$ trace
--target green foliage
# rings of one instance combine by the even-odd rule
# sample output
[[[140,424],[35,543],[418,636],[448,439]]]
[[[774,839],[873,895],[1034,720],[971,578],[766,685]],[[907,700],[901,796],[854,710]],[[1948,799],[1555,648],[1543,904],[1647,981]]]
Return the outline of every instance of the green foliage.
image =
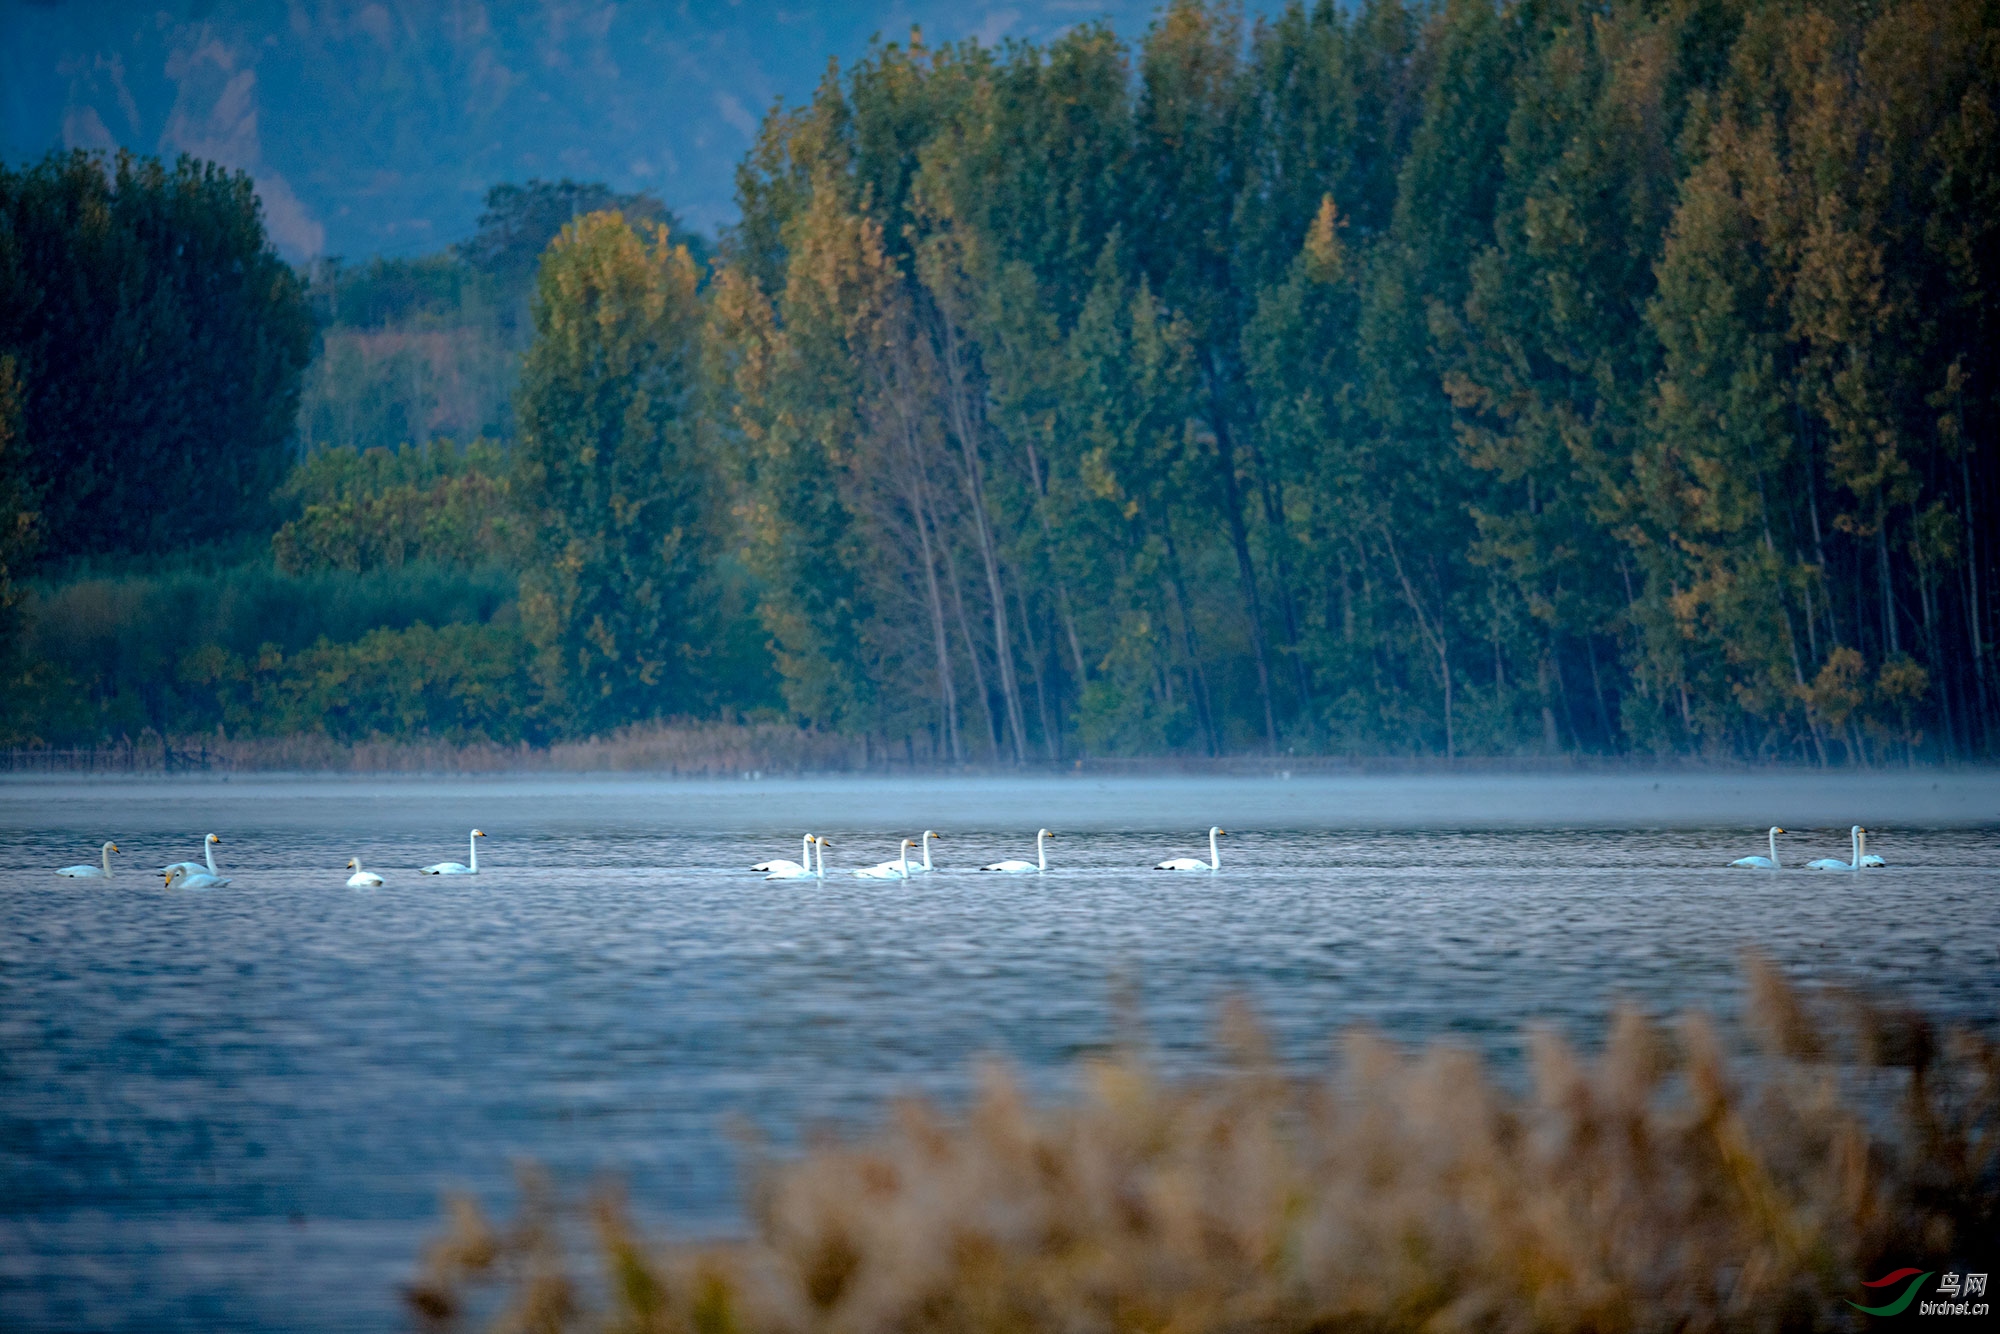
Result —
[[[172,736],[222,730],[255,734],[328,730],[337,720],[316,718],[302,701],[330,696],[308,689],[308,678],[352,679],[359,668],[342,660],[373,634],[377,658],[407,633],[435,659],[452,649],[493,657],[509,644],[515,665],[514,728],[530,709],[524,667],[527,656],[514,616],[514,576],[503,570],[411,565],[358,575],[335,569],[297,577],[280,574],[265,563],[203,571],[88,577],[29,587],[23,606],[23,657],[40,667],[36,678],[6,692],[6,724],[18,735],[52,744],[89,744],[148,731]],[[378,719],[412,712],[392,699],[358,703],[349,686],[348,712]],[[468,734],[489,726],[482,714],[448,726]],[[492,677],[491,667],[469,659],[462,671]],[[386,688],[385,677],[360,678]]]
[[[305,377],[298,434],[310,446],[390,448],[444,438],[512,438],[520,360],[533,334],[530,306],[540,255],[564,225],[584,213],[616,209],[633,221],[666,224],[705,274],[707,244],[650,194],[617,195],[603,184],[533,180],[524,186],[500,185],[489,191],[477,234],[446,252],[409,259],[377,259],[355,267],[330,258],[311,266],[309,298],[324,331],[324,352]]]
[[[450,253],[411,260],[378,260],[353,269],[332,258],[311,266],[308,296],[323,328],[323,351],[304,376],[297,433],[308,447],[390,448],[442,438],[512,437],[511,402],[525,330],[516,326],[515,309],[524,299],[501,292],[493,280]]]
[[[688,709],[697,704],[708,646],[715,635],[717,519],[711,465],[699,446],[695,421],[700,315],[692,257],[657,225],[644,240],[616,212],[587,215],[565,228],[543,257],[535,308],[536,337],[523,366],[512,493],[527,525],[532,556],[522,583],[523,616],[537,649],[537,674],[553,705],[579,728],[602,728]]]
[[[394,450],[341,448],[318,451],[296,467],[279,495],[302,506],[301,513],[281,526],[270,543],[278,570],[289,575],[336,569],[360,572],[414,562],[469,567],[518,566],[519,522],[511,508],[507,487],[508,457],[498,443],[479,439],[461,452],[448,441]]]
[[[40,513],[56,555],[200,546],[213,569],[125,576],[99,556],[91,581],[36,589],[23,635],[47,648],[35,689],[78,701],[74,729],[220,723],[241,698],[311,726],[492,736],[597,732],[645,719],[782,702],[797,721],[947,760],[1060,760],[1079,746],[1098,752],[1687,753],[1830,763],[1994,754],[2000,732],[2000,24],[1990,0],[1867,6],[1763,0],[1320,0],[1248,25],[1236,5],[1174,0],[1136,46],[1087,24],[1045,46],[886,42],[765,122],[738,174],[740,216],[712,273],[658,201],[567,181],[495,188],[479,235],[448,257],[317,269],[310,296],[328,327],[300,421],[313,450],[282,490],[270,566],[224,569],[276,477],[255,429],[188,431],[242,366],[280,388],[285,325],[247,362],[202,341],[171,367],[157,359],[189,330],[183,293],[232,247],[267,262],[246,184],[219,172],[58,158],[3,180],[0,352],[16,357],[26,454],[0,452],[0,518]],[[273,636],[188,628],[248,588],[340,598],[400,583],[411,601],[365,624],[274,608]],[[19,330],[81,333],[109,329],[72,384]],[[132,238],[149,208],[209,249],[169,264]],[[499,591],[519,571],[519,628],[504,590],[432,608],[419,584]],[[40,296],[60,270],[89,298],[67,325]],[[135,462],[46,454],[107,436]],[[266,314],[298,304],[297,284],[274,277]],[[25,460],[26,500],[4,493],[8,458]],[[40,435],[54,403],[82,425]]]
[[[0,660],[7,658],[12,642],[13,611],[18,598],[16,581],[26,560],[33,554],[36,537],[36,516],[26,478],[21,437],[21,387],[15,358],[0,354]]]
[[[700,272],[706,268],[707,247],[701,236],[692,232],[657,198],[647,193],[619,194],[600,183],[565,180],[550,182],[533,178],[524,185],[502,184],[489,189],[475,235],[456,247],[456,257],[491,284],[496,298],[507,307],[525,300],[535,287],[543,253],[567,225],[586,214],[618,211],[634,226],[664,225],[677,243],[688,249]],[[442,258],[426,262],[443,265]]]
[[[450,253],[407,259],[375,258],[363,267],[349,267],[336,257],[316,261],[309,269],[308,299],[321,326],[376,328],[419,324],[450,325],[458,323],[467,307],[483,298],[481,274]]]
[[[425,737],[458,743],[518,741],[530,727],[532,684],[525,669],[530,656],[517,624],[447,625],[437,629],[420,622],[403,630],[376,628],[350,644],[323,640],[291,656],[263,653],[249,669],[247,722],[271,734],[320,732],[341,741]],[[200,667],[190,660],[183,669],[190,675]],[[237,666],[229,662],[218,670],[229,672]]]
[[[171,550],[190,541],[244,530],[267,517],[267,498],[283,473],[298,402],[299,380],[313,349],[315,332],[300,280],[271,249],[249,177],[185,157],[171,166],[122,154],[114,161],[80,152],[53,155],[20,171],[0,167],[0,350],[16,361],[26,478],[39,511],[46,558]]]
[[[1261,748],[1474,753],[1649,750],[1816,760],[1991,752],[2000,718],[1994,505],[2000,490],[1992,221],[2000,170],[1994,16],[1986,0],[1932,0],[1884,9],[1742,0],[1296,5],[1247,32],[1234,6],[1176,0],[1134,50],[1089,27],[1042,48],[887,44],[766,124],[739,177],[744,223],[728,238],[711,329],[719,428],[788,703],[817,724],[924,741],[939,756]]]

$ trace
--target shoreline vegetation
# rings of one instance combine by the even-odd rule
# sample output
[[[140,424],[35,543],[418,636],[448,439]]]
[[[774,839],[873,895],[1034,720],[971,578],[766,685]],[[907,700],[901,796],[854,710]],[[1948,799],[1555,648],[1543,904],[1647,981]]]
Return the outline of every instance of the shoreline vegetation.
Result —
[[[1134,1047],[1086,1064],[1075,1102],[1036,1107],[999,1066],[960,1111],[904,1100],[874,1133],[752,1163],[742,1238],[690,1245],[642,1235],[615,1188],[568,1200],[542,1174],[525,1170],[516,1213],[499,1222],[461,1196],[404,1297],[420,1328],[561,1331],[1034,1331],[1575,1330],[1856,1328],[1845,1298],[1869,1299],[1863,1283],[1899,1266],[1981,1268],[2000,1216],[2000,1051],[1991,1034],[1942,1026],[1907,1008],[1838,988],[1802,988],[1752,954],[1743,1028],[1691,1014],[1663,1024],[1620,1010],[1593,1055],[1546,1031],[1532,1035],[1525,1088],[1494,1078],[1471,1053],[1444,1043],[1407,1053],[1367,1030],[1347,1033],[1331,1073],[1309,1077],[1281,1069],[1246,1010],[1224,1010],[1219,1074],[1166,1079]]]
[[[2000,210],[2000,18],[1990,0],[1592,5],[1573,0],[1294,0],[1253,15],[1224,0],[1168,0],[1140,35],[1082,22],[1041,43],[880,39],[762,118],[737,174],[737,220],[709,243],[654,197],[571,180],[495,185],[472,237],[436,254],[292,269],[273,250],[251,178],[210,163],[64,151],[0,173],[0,745],[92,748],[124,735],[267,737],[274,755],[311,745],[559,746],[677,719],[762,718],[955,766],[1070,765],[1079,755],[1201,765],[1251,753],[1644,756],[1859,766],[2000,754]]]
[[[1180,774],[1283,777],[1336,774],[1460,774],[1845,772],[1850,773],[1947,772],[1984,768],[1979,764],[1893,761],[1828,770],[1805,763],[1720,757],[1559,753],[1444,757],[1436,755],[1076,755],[1057,762],[957,762],[870,740],[767,721],[763,723],[654,723],[629,726],[604,736],[555,741],[544,745],[381,738],[347,741],[316,733],[266,737],[129,735],[99,746],[0,748],[0,776],[235,774],[467,775],[627,773],[696,778],[872,774]]]

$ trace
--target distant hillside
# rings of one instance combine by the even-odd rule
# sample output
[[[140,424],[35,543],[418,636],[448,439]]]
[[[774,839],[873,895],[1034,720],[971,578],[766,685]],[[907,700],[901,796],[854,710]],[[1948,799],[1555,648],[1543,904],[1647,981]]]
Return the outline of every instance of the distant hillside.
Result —
[[[1128,37],[1140,33],[1156,6],[1149,0],[1013,0],[1009,3],[879,0],[836,6],[745,0],[730,4],[621,5],[599,1],[515,6],[466,0],[354,0],[64,4],[0,0],[0,154],[15,162],[66,146],[194,153],[254,174],[274,236],[289,257],[407,255],[439,249],[471,232],[485,188],[497,182],[567,177],[656,194],[706,232],[733,216],[732,172],[771,101],[803,99],[834,57],[849,63],[877,32],[900,40],[915,22],[930,41],[1044,39],[1078,22],[1102,16]]]

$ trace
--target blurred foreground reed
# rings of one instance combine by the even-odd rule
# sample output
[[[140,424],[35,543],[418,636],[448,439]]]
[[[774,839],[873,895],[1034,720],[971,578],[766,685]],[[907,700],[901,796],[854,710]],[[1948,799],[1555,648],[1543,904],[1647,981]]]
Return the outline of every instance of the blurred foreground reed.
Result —
[[[1281,1071],[1245,1014],[1225,1016],[1223,1075],[1169,1083],[1132,1054],[1090,1065],[1076,1105],[1038,1110],[995,1068],[963,1115],[908,1101],[877,1136],[757,1170],[745,1240],[701,1246],[650,1242],[638,1235],[614,1192],[581,1206],[588,1229],[531,1173],[516,1217],[498,1225],[461,1199],[407,1297],[421,1328],[617,1332],[991,1331],[1644,1330],[1859,1328],[1844,1299],[1887,1268],[1990,1260],[2000,1216],[2000,1049],[1991,1039],[1844,991],[1803,992],[1753,957],[1747,1034],[1722,1033],[1699,1014],[1663,1026],[1621,1011],[1594,1059],[1547,1033],[1534,1036],[1526,1093],[1498,1086],[1469,1053],[1441,1045],[1408,1055],[1366,1031],[1347,1034],[1332,1074],[1307,1080]],[[584,1255],[562,1240],[589,1235]]]

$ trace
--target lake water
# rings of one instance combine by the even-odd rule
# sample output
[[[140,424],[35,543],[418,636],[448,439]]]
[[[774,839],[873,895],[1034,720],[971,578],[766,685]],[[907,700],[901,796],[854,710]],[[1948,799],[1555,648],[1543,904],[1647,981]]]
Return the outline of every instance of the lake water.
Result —
[[[1119,993],[1132,994],[1163,1063],[1184,1070],[1206,1062],[1217,1001],[1249,996],[1290,1058],[1310,1066],[1342,1027],[1364,1020],[1409,1043],[1449,1036],[1509,1067],[1524,1023],[1551,1023],[1589,1043],[1617,999],[1660,1012],[1737,1007],[1740,950],[1755,943],[1797,975],[1878,983],[1939,1012],[1985,1023],[2000,1013],[2000,776],[1978,774],[1316,778],[799,780],[720,783],[595,779],[18,781],[0,785],[0,1326],[10,1330],[402,1329],[397,1293],[450,1188],[508,1202],[515,1161],[538,1160],[572,1189],[610,1173],[624,1179],[640,1217],[683,1234],[727,1231],[736,1221],[732,1122],[747,1120],[782,1146],[816,1125],[864,1126],[891,1093],[962,1094],[981,1054],[1004,1056],[1043,1094],[1059,1096],[1073,1059],[1114,1039]],[[1725,870],[1781,822],[1788,861],[1845,853],[1856,820],[1892,866],[1859,875]],[[939,873],[906,884],[856,881],[843,869],[883,859],[926,826],[943,831]],[[835,843],[825,883],[767,883],[741,868],[769,856],[795,857],[807,827]],[[198,854],[210,829],[232,889],[168,893],[141,869]],[[962,868],[1032,851],[1039,825],[1057,831],[1046,876],[980,876]],[[1227,827],[1220,875],[1144,871],[1164,855],[1205,854],[1208,824]],[[110,837],[124,849],[112,886],[53,877]],[[486,830],[478,878],[419,878],[415,866],[464,856],[471,826]],[[343,887],[352,855],[388,878],[379,891]]]

